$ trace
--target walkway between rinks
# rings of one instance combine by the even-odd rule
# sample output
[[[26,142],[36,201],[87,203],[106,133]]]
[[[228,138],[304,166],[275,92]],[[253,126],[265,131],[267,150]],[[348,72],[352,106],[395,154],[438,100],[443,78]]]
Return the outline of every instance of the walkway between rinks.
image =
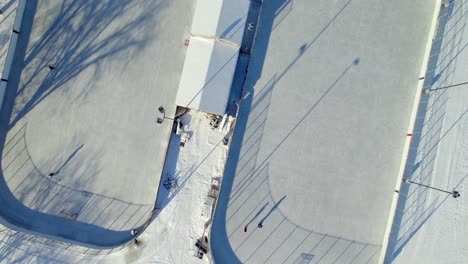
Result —
[[[134,263],[211,263],[209,254],[200,259],[196,257],[197,249],[195,245],[196,241],[207,233],[205,227],[209,228],[213,201],[209,195],[213,181],[218,179],[222,174],[227,153],[227,148],[223,142],[224,136],[228,133],[226,130],[212,129],[210,124],[212,120],[211,116],[201,112],[191,111],[181,118],[184,125],[184,133],[180,135],[172,134],[160,189],[157,206],[160,210],[146,230],[138,238],[138,246],[134,243],[119,251],[115,251],[109,254],[94,250],[86,251],[86,248],[78,249],[56,241],[47,240],[40,237],[31,237],[20,232],[10,231],[4,228],[0,231],[0,262],[12,263],[16,262],[27,263],[105,263],[113,264]],[[186,143],[181,147],[181,140]]]

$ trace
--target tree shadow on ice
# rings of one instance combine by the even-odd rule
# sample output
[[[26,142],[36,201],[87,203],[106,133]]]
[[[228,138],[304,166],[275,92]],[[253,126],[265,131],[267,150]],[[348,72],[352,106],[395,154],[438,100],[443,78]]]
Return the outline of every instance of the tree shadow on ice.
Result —
[[[131,58],[143,50],[150,39],[157,37],[147,28],[153,25],[151,20],[167,5],[162,1],[141,1],[124,4],[118,1],[87,1],[83,0],[62,2],[58,12],[52,12],[58,8],[50,8],[43,16],[54,17],[48,28],[43,28],[39,25],[34,24],[34,30],[45,30],[39,39],[29,45],[33,20],[36,12],[37,0],[27,2],[11,75],[7,88],[8,108],[12,108],[11,104],[16,101],[15,106],[11,114],[10,127],[14,126],[18,121],[53,92],[60,88],[63,92],[67,92],[74,87],[68,83],[86,70],[88,78],[81,78],[87,88],[76,92],[75,100],[84,98],[95,81],[99,79],[102,70],[111,60],[119,60],[119,66],[116,70],[124,71]]]
[[[99,164],[100,152],[79,155],[84,151],[70,152],[69,160],[64,160],[58,168],[55,160],[51,158],[46,164],[50,171],[44,172],[39,171],[30,156],[25,138],[25,122],[15,135],[8,133],[20,120],[52,93],[60,89],[69,97],[74,86],[70,83],[84,72],[90,74],[84,80],[87,88],[74,92],[73,100],[85,99],[94,81],[100,78],[101,70],[113,60],[117,60],[121,63],[118,69],[124,71],[131,58],[144,48],[154,36],[147,28],[151,26],[154,18],[168,3],[161,1],[144,1],[132,2],[124,5],[117,1],[62,1],[57,8],[41,7],[42,17],[49,17],[50,25],[34,23],[34,30],[44,30],[38,39],[30,39],[33,26],[33,20],[42,18],[36,16],[38,1],[27,1],[11,74],[9,79],[0,117],[0,135],[2,158],[2,177],[0,177],[0,189],[2,204],[0,222],[9,227],[27,232],[33,231],[54,239],[101,249],[121,246],[132,240],[129,229],[142,227],[152,212],[153,204],[135,204],[86,191],[100,171]],[[75,151],[79,149],[81,142],[74,142]],[[52,178],[47,175],[56,171],[60,172]],[[57,4],[44,1],[40,4],[49,5]],[[67,182],[72,177],[73,183]],[[79,174],[84,177],[73,177]]]
[[[270,35],[273,29],[275,19],[283,19],[280,12],[287,10],[284,6],[289,5],[291,1],[267,1],[262,4],[255,36],[253,41],[251,55],[242,53],[237,67],[232,89],[230,101],[238,100],[233,95],[237,95],[242,98],[239,111],[237,117],[235,130],[231,142],[224,173],[222,186],[216,210],[211,233],[211,242],[213,259],[228,259],[233,263],[241,263],[233,250],[228,237],[226,227],[227,223],[232,216],[227,215],[228,207],[232,206],[248,186],[256,180],[256,176],[265,168],[269,158],[296,129],[300,124],[302,120],[306,118],[327,94],[353,65],[359,64],[359,58],[355,59],[338,77],[323,95],[309,110],[266,159],[261,162],[256,161],[262,138],[264,126],[267,118],[271,97],[276,83],[284,77],[288,72],[346,8],[352,0],[349,0],[311,41],[305,43],[298,48],[296,56],[284,70],[273,75],[268,83],[256,95],[254,88],[256,83],[262,75],[263,67],[269,44]],[[244,44],[240,47],[249,47],[249,44]],[[239,94],[243,89],[243,96]],[[234,186],[234,179],[238,182]],[[240,201],[241,206],[244,201]]]

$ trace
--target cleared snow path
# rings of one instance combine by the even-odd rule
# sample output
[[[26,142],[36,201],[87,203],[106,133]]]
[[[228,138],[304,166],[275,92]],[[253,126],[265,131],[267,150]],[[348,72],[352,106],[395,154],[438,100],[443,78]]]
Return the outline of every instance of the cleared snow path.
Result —
[[[157,206],[161,211],[153,223],[143,235],[143,239],[151,238],[157,240],[152,248],[154,257],[149,257],[149,259],[157,262],[161,261],[165,263],[209,263],[206,255],[202,260],[198,260],[194,255],[196,251],[195,244],[198,239],[204,237],[205,225],[210,219],[212,210],[208,195],[213,178],[222,176],[228,148],[221,142],[226,132],[210,128],[210,116],[205,113],[192,110],[182,117],[182,123],[189,126],[185,129],[189,137],[188,141],[184,146],[180,146],[180,136],[173,135],[159,192]],[[176,183],[170,191],[166,190],[164,184],[173,179]],[[177,159],[175,167],[170,164]]]

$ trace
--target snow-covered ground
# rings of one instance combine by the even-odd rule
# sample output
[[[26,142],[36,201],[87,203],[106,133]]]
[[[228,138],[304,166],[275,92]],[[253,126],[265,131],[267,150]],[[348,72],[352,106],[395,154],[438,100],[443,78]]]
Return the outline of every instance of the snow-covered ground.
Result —
[[[468,86],[464,84],[446,89],[437,90],[423,95],[419,109],[417,122],[405,173],[405,177],[410,178],[414,181],[451,191],[453,187],[462,194],[455,200],[451,195],[412,184],[404,183],[402,189],[387,255],[387,263],[397,263],[401,264],[420,263],[437,264],[468,263],[468,135]],[[468,0],[446,1],[451,3],[441,9],[439,26],[432,50],[425,85],[428,90],[468,82],[468,33],[466,26],[468,19]]]
[[[210,263],[209,255],[205,255],[202,260],[195,257],[196,250],[195,242],[209,232],[213,201],[208,196],[213,180],[222,176],[228,148],[221,142],[228,130],[212,129],[210,125],[212,117],[205,113],[191,110],[182,117],[182,121],[186,135],[182,136],[189,139],[182,148],[180,135],[173,134],[168,151],[163,177],[161,183],[157,206],[160,210],[146,230],[138,237],[139,245],[132,244],[121,250],[117,250],[112,253],[100,252],[92,250],[84,253],[76,252],[74,248],[70,248],[57,242],[48,241],[40,243],[40,238],[32,238],[16,232],[7,230],[0,231],[0,263],[10,263],[17,261],[24,263],[35,263],[39,262],[54,263],[167,263],[175,264],[184,263]],[[173,182],[172,186],[166,185]]]
[[[213,201],[208,195],[212,184],[219,185],[223,173],[228,147],[221,143],[228,130],[210,129],[211,116],[205,113],[192,110],[182,117],[182,123],[187,125],[188,142],[181,148],[180,143],[180,136],[174,135],[172,139],[156,206],[162,210],[156,217],[155,222],[148,228],[144,237],[152,237],[157,238],[153,259],[167,263],[201,263],[194,257],[196,241],[209,233],[211,226],[211,219],[213,207]],[[177,181],[177,185],[172,191],[167,191],[164,186],[168,179]],[[205,256],[202,263],[208,263],[209,256]],[[176,161],[175,167],[169,163]],[[225,128],[230,127],[227,123]]]

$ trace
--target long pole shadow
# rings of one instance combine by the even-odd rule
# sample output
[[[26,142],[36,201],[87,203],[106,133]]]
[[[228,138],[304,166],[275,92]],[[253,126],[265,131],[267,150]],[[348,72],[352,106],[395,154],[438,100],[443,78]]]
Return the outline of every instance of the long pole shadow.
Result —
[[[264,164],[270,160],[270,159],[275,153],[289,138],[297,129],[303,122],[313,111],[330,92],[346,74],[352,67],[358,65],[361,59],[357,58],[352,62],[352,63],[345,68],[345,69],[331,85],[325,91],[321,96],[309,109],[300,119],[295,125],[286,135],[276,146],[264,159],[257,167],[257,168],[261,168]],[[255,174],[257,170],[255,170],[254,174]]]
[[[61,170],[72,160],[79,151],[83,148],[84,144],[83,144],[76,149],[72,153],[64,162],[55,172],[50,173],[49,176],[54,176],[58,175]]]
[[[269,203],[270,202],[266,202],[265,205],[263,205],[260,209],[245,226],[244,228],[244,232],[245,232],[249,231],[247,229],[250,224],[255,221],[265,209]]]
[[[258,224],[258,227],[261,228],[263,227],[263,224],[268,217],[275,211],[286,197],[286,195],[284,195],[270,210],[260,221]]]
[[[239,221],[240,223],[234,228],[232,230],[228,236],[229,237],[231,237],[248,219],[252,219],[249,221],[248,220],[248,225],[249,225],[259,216],[252,217],[252,214],[257,211],[258,213],[258,209],[263,203],[265,201],[269,198],[269,194],[266,194],[260,199],[257,205],[254,209],[251,210],[245,218],[241,221]],[[244,225],[244,233],[248,231],[245,227],[247,225]],[[264,211],[264,209],[261,210]],[[229,220],[228,221],[229,223]]]

